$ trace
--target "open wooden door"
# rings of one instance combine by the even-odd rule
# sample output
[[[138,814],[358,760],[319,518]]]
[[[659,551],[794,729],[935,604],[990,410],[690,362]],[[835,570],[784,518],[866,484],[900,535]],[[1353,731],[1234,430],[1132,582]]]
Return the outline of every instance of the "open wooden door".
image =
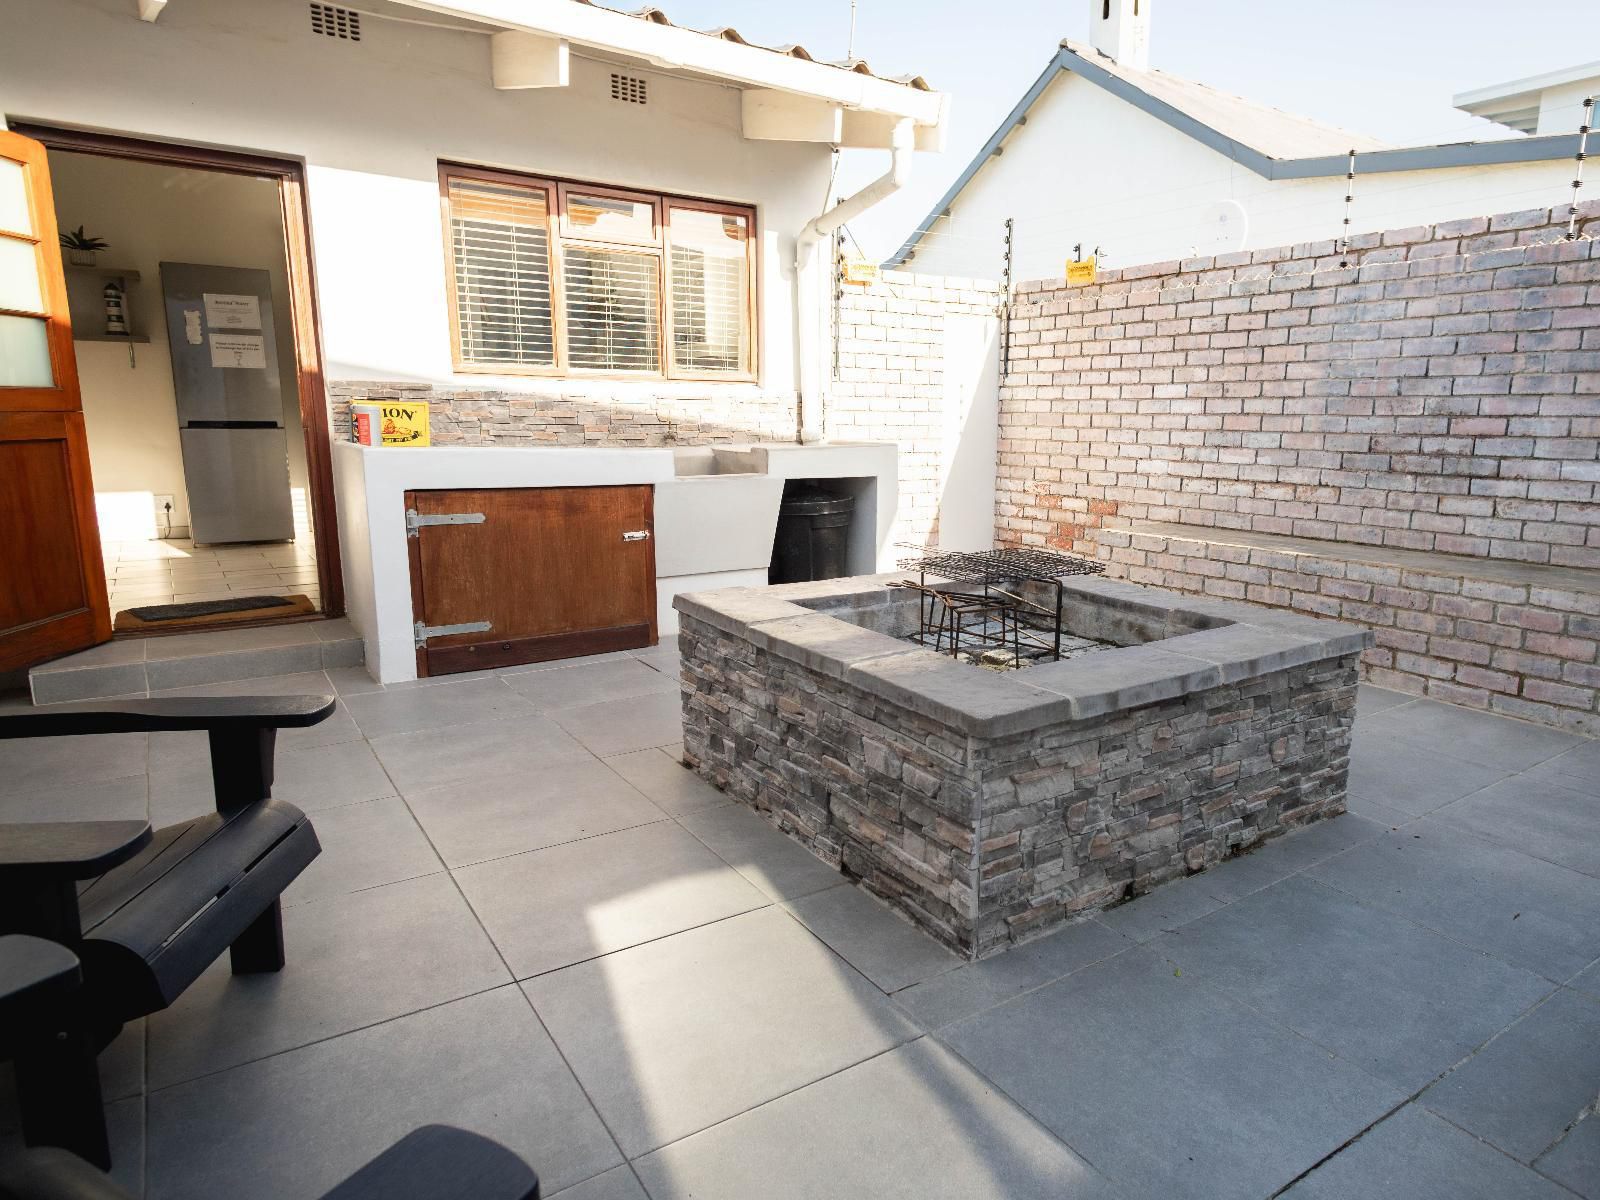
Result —
[[[64,277],[44,147],[37,142],[0,129],[0,670],[16,669],[110,640],[111,625]]]

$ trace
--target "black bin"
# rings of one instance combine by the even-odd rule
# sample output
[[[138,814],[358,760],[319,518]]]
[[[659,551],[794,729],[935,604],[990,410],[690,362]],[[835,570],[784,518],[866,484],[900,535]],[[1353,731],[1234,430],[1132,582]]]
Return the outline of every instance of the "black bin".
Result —
[[[787,485],[780,508],[773,556],[769,571],[769,582],[774,584],[822,580],[845,576],[848,572],[847,563],[848,533],[854,506],[854,497],[834,494],[808,484]]]

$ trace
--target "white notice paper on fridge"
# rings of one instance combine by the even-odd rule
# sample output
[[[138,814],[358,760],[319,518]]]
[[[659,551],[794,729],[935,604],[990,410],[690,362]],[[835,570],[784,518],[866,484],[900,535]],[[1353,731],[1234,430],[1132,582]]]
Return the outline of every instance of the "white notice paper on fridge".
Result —
[[[207,326],[213,329],[261,329],[260,299],[255,295],[246,295],[203,293]]]
[[[266,369],[264,338],[258,334],[254,335],[213,332],[210,336],[211,366],[221,368],[243,368]]]

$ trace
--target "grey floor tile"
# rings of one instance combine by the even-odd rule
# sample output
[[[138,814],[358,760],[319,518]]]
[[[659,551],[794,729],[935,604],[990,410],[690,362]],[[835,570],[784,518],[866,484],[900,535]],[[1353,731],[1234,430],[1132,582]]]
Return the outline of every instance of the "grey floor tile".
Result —
[[[651,668],[676,680],[679,676],[681,667],[681,656],[675,639],[663,641],[660,645],[648,649],[635,651],[633,656]]]
[[[533,713],[533,708],[496,678],[484,678],[410,690],[394,690],[350,696],[344,702],[357,724],[368,738],[426,730],[439,731],[453,727],[512,718]]]
[[[0,796],[24,795],[39,790],[141,775],[146,772],[148,735],[137,733],[0,740]]]
[[[1407,1200],[1564,1200],[1565,1191],[1470,1136],[1411,1104],[1381,1123],[1283,1194],[1287,1200],[1348,1200],[1353,1197],[1403,1197]]]
[[[1534,777],[1547,779],[1561,786],[1593,798],[1600,798],[1600,740],[1587,740],[1565,752],[1529,768],[1527,774]]]
[[[598,663],[566,666],[553,670],[510,674],[503,677],[504,683],[540,711],[571,708],[607,701],[653,694],[678,693],[676,678],[664,676],[637,659],[630,657]]]
[[[1592,1112],[1567,1133],[1561,1142],[1538,1160],[1535,1165],[1540,1172],[1560,1182],[1587,1200],[1600,1199],[1600,1111]]]
[[[1394,912],[1506,961],[1533,970],[1556,982],[1564,981],[1600,956],[1600,891],[1592,879],[1486,841],[1431,818],[1388,833],[1362,847],[1309,869],[1308,874],[1366,903]]]
[[[1418,700],[1387,714],[1383,723],[1384,735],[1510,773],[1521,770],[1582,744],[1581,737],[1542,726],[1427,700]]]
[[[126,1024],[113,1040],[101,1051],[98,1060],[103,1100],[110,1102],[140,1095],[145,1091],[145,1019],[140,1018]]]
[[[1057,931],[1041,939],[959,967],[895,993],[895,1000],[926,1029],[935,1029],[1003,1003],[1065,975],[1130,948],[1134,943],[1096,921],[1086,921]]]
[[[604,763],[670,815],[680,816],[710,808],[730,804],[730,798],[657,747],[608,757]]]
[[[741,805],[725,805],[682,816],[679,823],[770,897],[777,900],[791,899],[843,884],[845,877],[777,829],[772,823]]]
[[[320,811],[311,820],[323,850],[282,895],[285,905],[296,905],[348,894],[441,871],[445,868],[406,804],[396,796]]]
[[[624,1165],[603,1173],[554,1195],[545,1193],[549,1200],[650,1200],[630,1166]]]
[[[283,910],[287,964],[280,973],[232,977],[225,954],[169,1008],[148,1018],[150,1087],[162,1087],[432,1006],[510,981],[504,965],[451,881],[443,873]]]
[[[1370,843],[1385,832],[1388,826],[1353,813],[1347,813],[1314,823],[1271,840],[1257,849],[1224,865],[1236,870],[1268,868],[1286,873],[1292,873],[1329,860],[1355,847]],[[1213,888],[1220,897],[1228,894],[1221,886]]]
[[[1358,719],[1374,716],[1400,705],[1411,703],[1419,698],[1415,696],[1363,683],[1358,686],[1357,701],[1357,715]]]
[[[915,1029],[873,988],[779,908],[767,908],[533,979],[523,985],[561,1050],[628,1155],[635,1156],[695,1132],[881,1052],[915,1035]]]
[[[583,761],[559,764],[531,773],[470,780],[409,792],[405,798],[447,864],[455,867],[526,852],[666,819],[662,811],[598,760],[585,754]]]
[[[145,662],[140,660],[119,664],[30,673],[30,681],[33,701],[39,705],[109,697],[144,692],[148,685]]]
[[[162,694],[193,696],[222,696],[334,694],[335,690],[325,672],[319,668],[280,674],[215,682],[199,683],[169,689]]]
[[[1422,815],[1504,779],[1514,768],[1480,764],[1451,753],[1438,752],[1393,737],[1358,734],[1352,747],[1348,789],[1352,795],[1368,799],[1413,816]]]
[[[1421,1095],[1420,1101],[1430,1110],[1524,1162],[1531,1162],[1558,1140],[1565,1129],[1600,1095],[1600,999],[1568,989],[1562,989]]]
[[[364,665],[326,668],[325,673],[341,697],[374,693],[385,690],[384,685],[373,678]]]
[[[341,806],[394,795],[396,790],[366,742],[358,740],[322,746],[280,749],[276,754],[273,796],[313,814]],[[160,762],[153,766],[150,777],[152,821],[158,825],[181,820],[215,809],[215,800],[209,754],[203,733],[197,740],[181,744],[163,742]]]
[[[1007,1200],[1086,1200],[1123,1194],[943,1046],[926,1037],[897,1048],[648,1155],[636,1164],[654,1200],[800,1200],[843,1195],[900,1200],[969,1200],[976,1197],[1003,1197]]]
[[[834,888],[794,900],[786,906],[808,929],[885,992],[894,992],[960,966],[963,960],[858,886]]]
[[[1595,996],[1600,996],[1600,959],[1584,969],[1568,981],[1568,986]]]
[[[492,672],[498,676],[508,676],[516,674],[562,669],[580,665],[590,665],[634,658],[637,652],[632,650],[624,650],[530,663],[518,664],[496,669]]]
[[[1394,1088],[1213,991],[1146,950],[1133,949],[944,1030],[939,1037],[1132,1196],[1203,1196],[1210,1200],[1260,1200],[1335,1149],[1403,1098]]]
[[[35,666],[29,672],[31,676],[88,668],[107,666],[116,666],[145,661],[145,649],[148,639],[138,638],[124,638],[115,640]]]
[[[1424,1085],[1516,1019],[1551,990],[1550,981],[1477,952],[1390,913],[1358,903],[1351,897],[1304,876],[1289,879],[1163,937],[1153,948],[1191,975],[1409,1092]]]
[[[1162,886],[1143,896],[1103,911],[1098,918],[1106,927],[1136,942],[1144,942],[1222,908],[1224,901],[1213,895],[1203,876],[1192,876]]]
[[[227,630],[217,630],[145,638],[146,661],[151,662],[191,657],[205,657],[301,645],[314,644],[318,641],[315,622],[298,622],[286,624]]]
[[[105,1107],[107,1134],[112,1157],[111,1178],[133,1197],[145,1196],[146,1154],[145,1102],[139,1096],[107,1103]]]
[[[1384,803],[1353,794],[1347,796],[1347,811],[1390,828],[1397,828],[1415,819],[1413,815]]]
[[[1522,774],[1467,798],[1435,814],[1439,820],[1507,844],[1516,850],[1594,877],[1600,877],[1600,798],[1561,786],[1547,778]]]
[[[766,905],[766,897],[672,821],[661,822],[456,869],[453,875],[518,979],[525,978]]]
[[[574,739],[545,717],[531,714],[526,718],[493,721],[371,739],[372,748],[401,794],[470,779],[534,773],[558,765],[586,761],[592,756]]]
[[[147,819],[147,780],[143,774],[126,777],[37,789],[11,794],[0,793],[0,822],[56,822]]]
[[[681,700],[676,687],[672,691],[608,701],[580,707],[556,710],[550,714],[560,725],[598,756],[609,756],[665,745],[682,739]]]
[[[219,654],[164,658],[151,657],[144,666],[151,692],[169,693],[192,686],[224,682],[236,684],[246,695],[250,679],[321,670],[322,653],[320,644],[313,640],[261,649],[242,650]]]
[[[279,730],[278,748],[281,753],[319,746],[359,740],[363,735],[345,707],[344,702],[340,700],[333,715],[316,726],[305,728]]]
[[[152,1094],[149,1103],[149,1172],[152,1195],[167,1200],[271,1200],[317,1196],[416,1127],[437,1122],[466,1128],[498,1140],[536,1166],[548,1194],[619,1164],[616,1148],[521,994],[509,986]]]

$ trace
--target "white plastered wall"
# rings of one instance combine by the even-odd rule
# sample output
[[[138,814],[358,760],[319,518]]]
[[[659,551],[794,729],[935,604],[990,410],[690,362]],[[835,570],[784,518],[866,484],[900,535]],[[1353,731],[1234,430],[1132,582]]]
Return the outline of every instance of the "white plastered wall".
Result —
[[[452,373],[437,178],[440,159],[756,204],[760,229],[761,386],[788,393],[794,386],[792,248],[794,233],[821,209],[828,183],[829,152],[824,145],[746,141],[741,134],[738,90],[573,56],[570,87],[498,92],[491,84],[489,39],[482,34],[365,18],[359,44],[315,35],[301,0],[211,0],[171,3],[155,24],[137,21],[132,0],[10,0],[6,36],[0,40],[0,110],[5,116],[304,158],[327,372],[330,379],[420,381],[518,389],[528,381]],[[611,70],[646,75],[650,102],[640,107],[610,97]],[[751,385],[674,385],[653,381],[620,386],[689,395]],[[565,391],[616,394],[620,385],[563,381]]]
[[[924,274],[995,278],[1000,274],[1005,219],[1015,217],[1013,280],[1061,277],[1075,244],[1088,253],[1099,245],[1105,266],[1117,269],[1242,248],[1218,232],[1217,203],[1234,199],[1245,211],[1245,250],[1336,238],[1342,229],[1344,177],[1269,181],[1077,75],[1062,72],[1029,111],[1027,124],[1010,133],[1002,154],[988,160],[953,203],[949,219],[936,222],[904,269]],[[1366,232],[1561,203],[1570,192],[1571,161],[1364,174],[1359,161],[1351,231]]]

